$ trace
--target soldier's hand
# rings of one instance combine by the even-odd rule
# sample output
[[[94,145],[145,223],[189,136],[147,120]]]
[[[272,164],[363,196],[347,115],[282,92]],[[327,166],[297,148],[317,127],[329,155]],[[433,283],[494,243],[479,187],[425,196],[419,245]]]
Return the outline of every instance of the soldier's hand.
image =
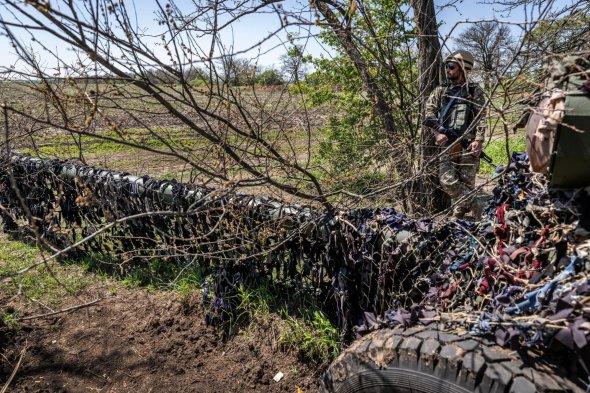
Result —
[[[448,137],[444,134],[440,133],[436,132],[438,133],[435,133],[435,139],[436,145],[440,146],[445,145],[448,141]]]
[[[482,149],[482,141],[476,140],[469,145],[469,150],[470,150],[472,155],[476,157],[479,157],[481,153]]]

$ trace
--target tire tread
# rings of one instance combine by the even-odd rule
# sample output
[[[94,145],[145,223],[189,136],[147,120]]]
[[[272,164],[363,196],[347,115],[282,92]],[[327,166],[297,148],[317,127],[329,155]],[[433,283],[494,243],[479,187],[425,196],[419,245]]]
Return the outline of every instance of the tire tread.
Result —
[[[545,393],[561,391],[580,393],[585,391],[581,386],[576,385],[556,370],[547,367],[536,370],[526,365],[515,352],[509,351],[488,340],[479,337],[461,336],[453,333],[443,332],[431,327],[418,327],[402,331],[398,329],[383,329],[372,333],[358,340],[335,360],[322,377],[322,393],[344,393],[388,391],[388,381],[392,378],[406,379],[405,383],[415,383],[427,392],[433,389],[423,380],[423,376],[439,378],[443,391],[456,392],[502,393],[517,392],[540,392]],[[415,381],[408,380],[400,370],[409,370],[414,372]]]

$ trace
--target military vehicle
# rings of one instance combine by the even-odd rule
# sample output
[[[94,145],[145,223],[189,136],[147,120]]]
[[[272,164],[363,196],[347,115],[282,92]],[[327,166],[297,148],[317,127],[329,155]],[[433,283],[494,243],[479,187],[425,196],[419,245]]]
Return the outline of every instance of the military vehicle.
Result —
[[[470,319],[450,312],[437,318],[423,319],[409,328],[401,324],[393,328],[379,329],[357,340],[333,362],[323,377],[324,392],[348,393],[359,392],[553,392],[561,391],[578,392],[588,391],[590,359],[586,338],[590,330],[590,310],[585,306],[590,300],[590,293],[579,288],[588,284],[588,239],[590,202],[587,196],[590,184],[590,64],[587,57],[573,56],[556,61],[547,68],[549,76],[544,90],[536,95],[535,106],[531,107],[526,130],[527,148],[531,169],[546,176],[549,193],[573,196],[586,193],[578,207],[577,220],[563,232],[568,239],[568,249],[584,260],[575,270],[579,278],[575,283],[557,284],[557,277],[552,280],[553,286],[539,288],[539,281],[532,284],[536,291],[529,292],[528,300],[535,298],[536,306],[512,316],[499,313],[495,317]],[[514,326],[519,317],[529,322],[524,328],[542,325],[539,330],[544,337],[543,346],[533,339],[525,342],[521,336],[515,346],[507,340],[498,340],[493,333],[493,326]],[[548,316],[540,305],[560,296],[559,289],[569,286],[577,288],[573,298],[557,299],[568,310],[556,318]],[[534,201],[526,206],[531,215],[526,220],[560,209],[553,205],[535,206]],[[506,210],[494,218],[492,230],[497,230]],[[561,321],[552,332],[543,331],[557,320]],[[517,258],[520,250],[515,250],[506,260]],[[567,313],[575,308],[580,309],[580,313]],[[556,266],[555,256],[548,266]],[[580,346],[570,344],[578,339]],[[517,186],[515,194],[522,193]]]

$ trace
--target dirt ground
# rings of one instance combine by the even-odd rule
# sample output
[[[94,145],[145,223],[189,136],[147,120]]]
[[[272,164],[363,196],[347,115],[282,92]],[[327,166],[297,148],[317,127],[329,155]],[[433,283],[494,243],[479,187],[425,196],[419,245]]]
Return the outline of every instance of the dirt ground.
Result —
[[[13,372],[17,371],[5,392],[135,392],[216,392],[317,392],[319,385],[319,370],[299,360],[295,353],[287,353],[277,346],[279,320],[255,324],[224,342],[219,329],[206,326],[203,312],[197,299],[182,303],[171,293],[124,288],[116,291],[94,287],[66,300],[64,307],[90,302],[98,296],[104,299],[94,305],[68,313],[21,322],[21,328],[15,333],[6,334],[6,328],[0,329],[0,392]],[[30,316],[49,312],[39,307],[38,311],[29,309]],[[273,379],[281,371],[285,376],[277,383]],[[8,299],[0,293],[1,304],[7,304]]]

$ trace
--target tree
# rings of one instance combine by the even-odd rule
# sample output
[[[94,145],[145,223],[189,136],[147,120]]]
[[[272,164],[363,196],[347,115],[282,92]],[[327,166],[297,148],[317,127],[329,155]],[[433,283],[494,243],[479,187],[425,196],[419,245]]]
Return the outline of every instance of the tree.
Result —
[[[414,20],[418,40],[417,44],[419,53],[417,59],[420,104],[419,102],[420,119],[424,119],[425,105],[427,98],[440,83],[441,46],[438,37],[438,28],[433,0],[412,0],[412,6],[414,13]],[[438,187],[439,181],[437,171],[432,171],[418,186],[423,200],[421,204],[428,210],[440,211],[450,206],[450,198]],[[422,163],[427,163],[435,157],[437,152],[434,142],[432,133],[426,131],[421,134],[420,145],[423,146],[421,159]]]
[[[590,18],[587,13],[579,12],[575,12],[560,18],[540,21],[526,36],[523,43],[523,49],[518,61],[523,68],[533,70],[538,70],[541,66],[541,60],[549,56],[553,56],[561,54],[565,54],[588,49],[588,44],[590,37]]]
[[[308,64],[312,59],[311,55],[306,55],[304,51],[304,47],[291,41],[292,43],[285,54],[281,55],[280,60],[282,65],[281,69],[284,76],[287,80],[297,82],[303,80],[308,70]]]
[[[233,55],[229,55],[221,57],[222,75],[222,80],[230,86],[238,86],[249,85],[253,83],[257,72],[257,67],[251,64],[251,61],[245,58],[239,58]]]
[[[265,86],[276,86],[284,84],[283,78],[281,74],[278,70],[273,67],[269,67],[258,73],[256,77],[256,83]]]
[[[489,90],[491,83],[496,75],[500,73],[512,59],[514,51],[514,41],[511,35],[509,27],[496,21],[476,22],[459,34],[455,41],[456,49],[464,49],[470,51],[474,56],[476,62],[474,70],[474,73],[479,73],[483,77],[486,91]]]
[[[230,1],[156,4],[159,31],[146,32],[125,1],[97,0],[56,2],[1,0],[3,11],[0,27],[13,45],[22,68],[12,71],[22,86],[45,104],[37,106],[10,106],[11,113],[28,119],[40,127],[69,133],[79,139],[84,136],[145,149],[151,153],[174,157],[194,169],[201,181],[218,186],[263,186],[332,208],[331,197],[338,194],[340,201],[355,203],[385,193],[408,212],[421,212],[439,208],[430,197],[436,188],[433,175],[436,159],[429,136],[421,132],[419,113],[422,102],[437,82],[440,54],[434,2],[429,0],[400,1],[318,0],[310,3],[311,13],[293,4],[278,6],[275,1],[255,3]],[[315,59],[309,85],[288,86],[276,92],[277,100],[257,94],[255,85],[268,80],[258,66],[257,55],[278,34],[290,34],[295,27],[308,35],[302,39],[317,37],[333,50],[333,59]],[[239,50],[228,40],[237,24],[256,14],[273,14],[278,23],[275,29]],[[329,168],[315,157],[315,130],[321,128],[325,156],[335,171],[344,167],[332,159],[341,156],[351,170],[342,176],[343,182],[331,183]],[[164,115],[192,139],[189,144],[171,143],[150,118]],[[365,172],[383,175],[385,181],[350,191],[346,177],[363,178],[359,165],[366,163]],[[35,39],[42,31],[78,56],[73,60],[63,60],[58,53]],[[125,134],[126,129],[144,127],[161,140],[157,150]],[[88,75],[108,74],[119,80],[102,86],[98,80],[89,81]],[[305,60],[302,48],[291,44],[289,58]],[[133,104],[113,100],[115,94],[137,98]],[[51,68],[38,58],[41,52],[53,59]],[[322,107],[329,116],[310,116]],[[300,77],[301,61],[290,68]],[[198,69],[200,83],[194,83],[194,69]],[[294,136],[304,134],[304,141],[294,141]],[[318,126],[314,119],[329,119]],[[90,82],[95,94],[87,94]],[[297,127],[302,133],[288,132]]]
[[[387,182],[396,186],[385,187],[396,191],[390,196],[402,204],[405,210],[415,212],[420,204],[415,202],[412,184],[422,177],[421,169],[415,163],[420,152],[415,143],[418,132],[415,121],[417,89],[415,68],[413,67],[412,42],[408,33],[411,23],[407,11],[407,3],[398,1],[370,2],[314,2],[323,21],[324,33],[322,37],[325,44],[333,48],[339,54],[331,61],[325,59],[321,61],[327,68],[324,74],[340,86],[345,94],[336,96],[342,106],[343,116],[339,118],[332,118],[332,123],[328,128],[328,137],[337,150],[351,152],[350,158],[355,160],[363,147],[374,146],[379,150],[362,152],[367,161],[374,157],[389,157],[386,172]],[[348,142],[343,146],[338,142],[342,138]],[[342,164],[334,162],[333,166],[338,169]],[[337,157],[328,150],[326,156]],[[322,91],[313,91],[316,96]],[[323,97],[331,97],[330,93]],[[364,186],[363,193],[368,189]]]

